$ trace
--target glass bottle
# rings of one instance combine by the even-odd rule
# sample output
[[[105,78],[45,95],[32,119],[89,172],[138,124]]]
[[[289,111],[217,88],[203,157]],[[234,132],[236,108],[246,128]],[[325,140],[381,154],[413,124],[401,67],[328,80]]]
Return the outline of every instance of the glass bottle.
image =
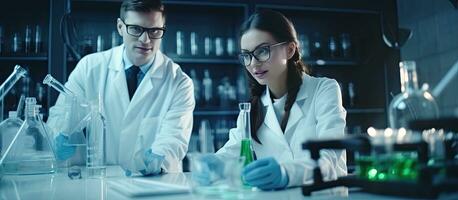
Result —
[[[35,35],[35,39],[34,52],[36,54],[40,54],[42,51],[42,35],[40,25],[36,25]]]
[[[414,61],[402,61],[399,65],[400,67],[401,93],[395,96],[391,102],[388,110],[390,127],[397,129],[402,127],[407,128],[408,126],[408,122],[412,120],[421,119],[437,118],[439,115],[438,107],[432,95],[426,90],[420,90],[418,86],[417,76],[416,69],[416,65]]]
[[[200,125],[199,132],[200,152],[203,153],[213,153],[215,152],[214,145],[214,137],[212,133],[212,130],[210,126],[210,122],[207,120],[202,120]]]
[[[176,54],[179,56],[183,56],[184,54],[184,48],[185,50],[184,43],[184,35],[182,31],[177,31],[176,34]]]
[[[203,91],[203,100],[207,105],[212,103],[213,97],[213,82],[211,78],[210,79],[210,74],[208,69],[205,69],[204,72],[204,77],[202,81]]]
[[[36,104],[36,99],[32,97],[26,99],[26,115],[25,120],[14,137],[11,143],[6,150],[4,155],[0,161],[3,166],[4,174],[35,174],[54,173],[56,170],[56,161],[48,131],[49,132],[42,120],[39,113],[39,109],[41,106]]]
[[[198,41],[198,37],[196,33],[197,32],[191,32],[190,37],[190,41],[191,55],[193,56],[197,56],[199,54]]]
[[[245,157],[244,166],[245,166],[253,161],[254,159],[253,151],[251,143],[251,134],[250,117],[251,103],[239,103],[240,115],[242,119],[242,130],[243,132],[242,136],[243,136],[241,143],[240,157]]]
[[[348,33],[342,33],[340,36],[340,47],[342,51],[342,55],[344,58],[348,58],[352,56],[351,51],[352,46],[350,36]]]
[[[195,69],[191,69],[190,73],[190,77],[191,77],[194,87],[194,95],[196,103],[196,104],[200,105],[201,101],[201,85],[199,80],[197,76],[196,70]]]
[[[26,55],[30,54],[32,51],[32,30],[30,26],[28,25],[27,24],[25,34],[25,38],[24,43],[25,41],[25,46],[24,51]]]

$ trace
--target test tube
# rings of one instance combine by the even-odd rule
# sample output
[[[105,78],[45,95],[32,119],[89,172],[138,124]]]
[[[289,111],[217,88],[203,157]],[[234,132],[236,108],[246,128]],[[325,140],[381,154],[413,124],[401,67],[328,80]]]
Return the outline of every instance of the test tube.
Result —
[[[44,84],[48,85],[55,89],[62,94],[67,96],[68,97],[75,97],[74,93],[69,90],[68,88],[63,85],[53,77],[49,74],[47,74],[43,81],[43,85]]]
[[[11,75],[4,81],[0,87],[0,100],[3,100],[4,97],[11,89],[18,80],[23,77],[26,77],[27,71],[19,65],[16,65]]]

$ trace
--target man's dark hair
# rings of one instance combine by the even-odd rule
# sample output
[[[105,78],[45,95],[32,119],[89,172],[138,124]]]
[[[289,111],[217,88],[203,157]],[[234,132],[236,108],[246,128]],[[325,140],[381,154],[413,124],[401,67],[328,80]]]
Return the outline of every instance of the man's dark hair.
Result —
[[[127,11],[132,11],[148,13],[152,11],[156,11],[161,12],[163,17],[165,18],[165,14],[164,7],[161,0],[124,0],[121,6],[120,11],[120,18],[125,21],[125,16]]]

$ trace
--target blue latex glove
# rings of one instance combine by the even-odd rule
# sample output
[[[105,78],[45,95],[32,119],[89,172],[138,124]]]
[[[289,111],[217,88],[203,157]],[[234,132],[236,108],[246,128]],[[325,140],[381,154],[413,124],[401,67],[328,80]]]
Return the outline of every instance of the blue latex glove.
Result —
[[[71,146],[67,145],[68,143],[68,137],[62,134],[59,134],[55,139],[55,148],[56,156],[58,160],[66,160],[73,156],[75,154],[76,148],[75,146]]]
[[[267,158],[259,159],[247,165],[243,170],[242,174],[243,180],[251,186],[255,186],[261,189],[266,190],[277,189],[281,189],[286,187],[289,181],[286,172],[274,158],[270,157]]]
[[[224,162],[217,157],[216,155],[212,154],[207,154],[205,155],[198,155],[193,157],[192,159],[197,159],[193,161],[192,162],[192,179],[196,182],[201,185],[207,186],[210,185],[224,177]]]
[[[165,156],[160,155],[153,153],[151,149],[148,149],[144,151],[142,156],[140,151],[139,153],[134,156],[134,160],[138,162],[137,165],[139,172],[144,176],[156,175],[161,173],[162,171],[161,167],[163,162],[164,162]],[[127,169],[125,171],[125,175],[128,176],[132,176],[132,171],[131,171]]]

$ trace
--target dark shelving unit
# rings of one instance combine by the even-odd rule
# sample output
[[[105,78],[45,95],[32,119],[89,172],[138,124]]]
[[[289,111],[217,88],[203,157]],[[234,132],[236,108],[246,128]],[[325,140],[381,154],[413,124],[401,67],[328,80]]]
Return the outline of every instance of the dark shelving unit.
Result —
[[[350,56],[345,56],[341,53],[330,56],[327,50],[315,55],[312,51],[302,58],[310,67],[314,76],[335,78],[341,85],[344,106],[347,110],[347,127],[349,133],[365,132],[368,126],[381,128],[387,126],[387,115],[386,108],[392,98],[390,92],[399,93],[399,74],[398,69],[399,51],[387,48],[381,38],[382,27],[389,27],[393,30],[397,30],[396,0],[380,1],[352,0],[345,1],[337,0],[316,1],[276,0],[253,0],[249,1],[237,0],[226,1],[220,0],[201,0],[197,1],[185,0],[165,0],[167,15],[167,30],[162,42],[161,50],[181,66],[189,76],[193,70],[197,78],[196,82],[201,84],[206,69],[213,80],[213,93],[214,99],[210,102],[197,102],[194,114],[194,124],[193,137],[197,137],[201,120],[209,120],[216,138],[220,139],[215,145],[220,146],[227,138],[227,131],[234,126],[238,111],[236,102],[246,101],[247,92],[243,95],[238,93],[236,100],[222,103],[217,92],[224,79],[234,87],[240,82],[239,77],[245,84],[244,68],[240,65],[236,55],[239,47],[239,26],[253,12],[260,9],[271,9],[280,11],[293,21],[299,36],[308,35],[310,48],[317,31],[322,44],[326,49],[331,36],[336,38],[337,44],[344,33],[350,36],[352,48]],[[116,26],[121,0],[36,0],[29,3],[13,2],[0,8],[0,24],[3,28],[4,36],[3,47],[10,47],[12,32],[20,32],[28,24],[39,24],[42,28],[43,48],[47,55],[33,55],[29,56],[15,55],[0,52],[1,81],[5,79],[15,64],[25,65],[34,75],[31,80],[35,83],[41,82],[44,76],[49,73],[63,83],[79,61],[65,48],[61,31],[61,19],[67,12],[76,26],[77,38],[74,48],[83,56],[96,50],[98,34],[104,39],[103,49],[111,49],[111,38]],[[217,37],[222,39],[224,48],[222,55],[216,55],[215,50],[205,55],[205,36],[214,44]],[[190,47],[190,35],[194,32],[197,36],[199,45],[197,54],[193,56]],[[177,31],[182,31],[184,48],[180,56],[177,50]],[[58,94],[47,87],[47,102],[54,103]],[[233,38],[233,53],[227,51],[228,38]],[[351,82],[355,95],[352,101],[349,96],[349,86]],[[82,51],[87,44],[91,45],[92,50]],[[21,14],[23,10],[31,11],[26,15]]]

